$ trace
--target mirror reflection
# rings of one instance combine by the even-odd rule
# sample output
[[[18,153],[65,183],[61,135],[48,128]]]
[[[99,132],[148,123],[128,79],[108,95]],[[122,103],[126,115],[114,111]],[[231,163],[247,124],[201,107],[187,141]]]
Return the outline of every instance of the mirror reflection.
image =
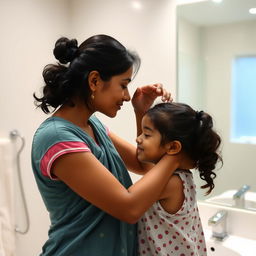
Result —
[[[223,167],[216,172],[215,188],[209,196],[205,197],[199,188],[201,183],[199,178],[195,177],[198,189],[198,199],[237,207],[243,207],[256,211],[256,159],[255,154],[256,146],[255,142],[256,134],[256,116],[254,112],[256,108],[255,98],[256,92],[256,15],[249,12],[250,8],[256,8],[255,0],[224,0],[216,2],[210,0],[177,5],[177,36],[178,40],[177,49],[178,66],[177,83],[177,97],[179,102],[186,102],[196,109],[208,111],[213,117],[215,126],[222,138],[222,155],[224,163]]]

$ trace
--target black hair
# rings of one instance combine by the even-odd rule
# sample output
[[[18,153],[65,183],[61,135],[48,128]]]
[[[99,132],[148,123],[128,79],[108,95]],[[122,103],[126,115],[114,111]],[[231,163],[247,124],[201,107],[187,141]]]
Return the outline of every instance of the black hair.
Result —
[[[43,76],[45,84],[43,88],[43,95],[40,99],[34,94],[35,104],[39,107],[46,113],[50,113],[52,107],[54,112],[54,110],[65,103],[69,103],[73,106],[72,97],[74,96],[78,96],[82,98],[87,106],[90,107],[89,98],[91,94],[91,91],[88,85],[88,76],[91,71],[98,71],[100,76],[103,81],[109,81],[112,76],[118,75],[123,73],[133,66],[135,67],[134,76],[137,72],[140,65],[140,59],[136,53],[129,51],[118,41],[112,37],[103,34],[93,36],[84,41],[79,47],[76,39],[69,39],[65,37],[62,37],[56,41],[54,50],[53,51],[55,57],[59,63],[46,65],[43,71]]]
[[[221,142],[221,138],[213,129],[213,121],[211,116],[205,112],[201,111],[199,112],[194,110],[188,105],[181,103],[159,103],[148,110],[146,114],[150,119],[155,128],[161,133],[161,146],[171,141],[177,140],[181,143],[182,149],[195,163],[195,167],[199,172],[200,178],[207,183],[200,188],[208,188],[207,195],[211,192],[215,186],[213,180],[216,176],[214,170],[218,161],[223,162],[219,150]]]

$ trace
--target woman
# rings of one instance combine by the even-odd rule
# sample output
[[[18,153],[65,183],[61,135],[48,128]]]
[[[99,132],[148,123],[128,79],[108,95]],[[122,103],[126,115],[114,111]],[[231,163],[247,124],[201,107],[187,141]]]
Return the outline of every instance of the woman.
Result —
[[[131,100],[128,89],[128,85],[139,66],[139,59],[135,54],[128,51],[125,47],[112,37],[105,35],[97,35],[89,38],[78,47],[75,39],[60,38],[55,45],[54,54],[59,63],[54,65],[47,65],[43,72],[45,84],[42,97],[34,96],[38,106],[46,113],[53,112],[52,116],[45,120],[39,127],[34,136],[32,148],[32,164],[35,177],[38,187],[50,216],[51,224],[49,231],[49,238],[43,247],[41,255],[46,256],[80,256],[84,255],[93,256],[101,256],[136,255],[136,222],[142,215],[156,200],[174,171],[179,165],[179,159],[175,157],[165,156],[155,166],[139,163],[136,157],[136,148],[111,132],[98,119],[93,113],[100,112],[109,117],[115,117],[123,102]],[[139,126],[143,115],[157,97],[162,96],[162,101],[171,101],[170,94],[164,90],[160,84],[141,87],[135,93],[132,101]],[[133,185],[127,170],[142,174],[147,171],[143,178]]]

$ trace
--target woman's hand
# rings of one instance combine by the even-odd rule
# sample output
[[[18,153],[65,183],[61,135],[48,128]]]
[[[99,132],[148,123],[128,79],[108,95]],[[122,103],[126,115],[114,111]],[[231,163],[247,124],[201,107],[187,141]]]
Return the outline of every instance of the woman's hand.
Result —
[[[177,169],[181,167],[183,159],[181,155],[182,154],[177,154],[171,155],[173,154],[167,154],[167,153],[162,156],[160,161],[165,162],[170,166],[170,169],[172,173]]]
[[[166,154],[162,156],[161,160],[169,162],[170,166],[175,165],[177,165],[177,168],[187,170],[195,168],[195,162],[183,152],[180,152],[176,154]]]
[[[151,84],[153,85],[148,85],[138,88],[137,89],[134,94],[132,98],[132,104],[136,113],[144,114],[151,106],[156,98],[160,96],[163,102],[172,102],[171,93],[167,92],[163,87],[162,84]]]

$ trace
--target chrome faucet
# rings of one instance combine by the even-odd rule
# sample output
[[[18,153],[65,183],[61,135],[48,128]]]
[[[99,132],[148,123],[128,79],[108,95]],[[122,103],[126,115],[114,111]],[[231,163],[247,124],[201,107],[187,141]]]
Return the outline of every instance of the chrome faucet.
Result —
[[[245,206],[245,194],[250,188],[250,186],[249,185],[245,185],[243,186],[233,195],[233,199],[235,203],[234,206],[241,208],[244,208]]]
[[[218,240],[222,241],[227,235],[227,211],[224,210],[220,210],[208,220],[208,225],[211,226],[212,226],[212,237]]]

